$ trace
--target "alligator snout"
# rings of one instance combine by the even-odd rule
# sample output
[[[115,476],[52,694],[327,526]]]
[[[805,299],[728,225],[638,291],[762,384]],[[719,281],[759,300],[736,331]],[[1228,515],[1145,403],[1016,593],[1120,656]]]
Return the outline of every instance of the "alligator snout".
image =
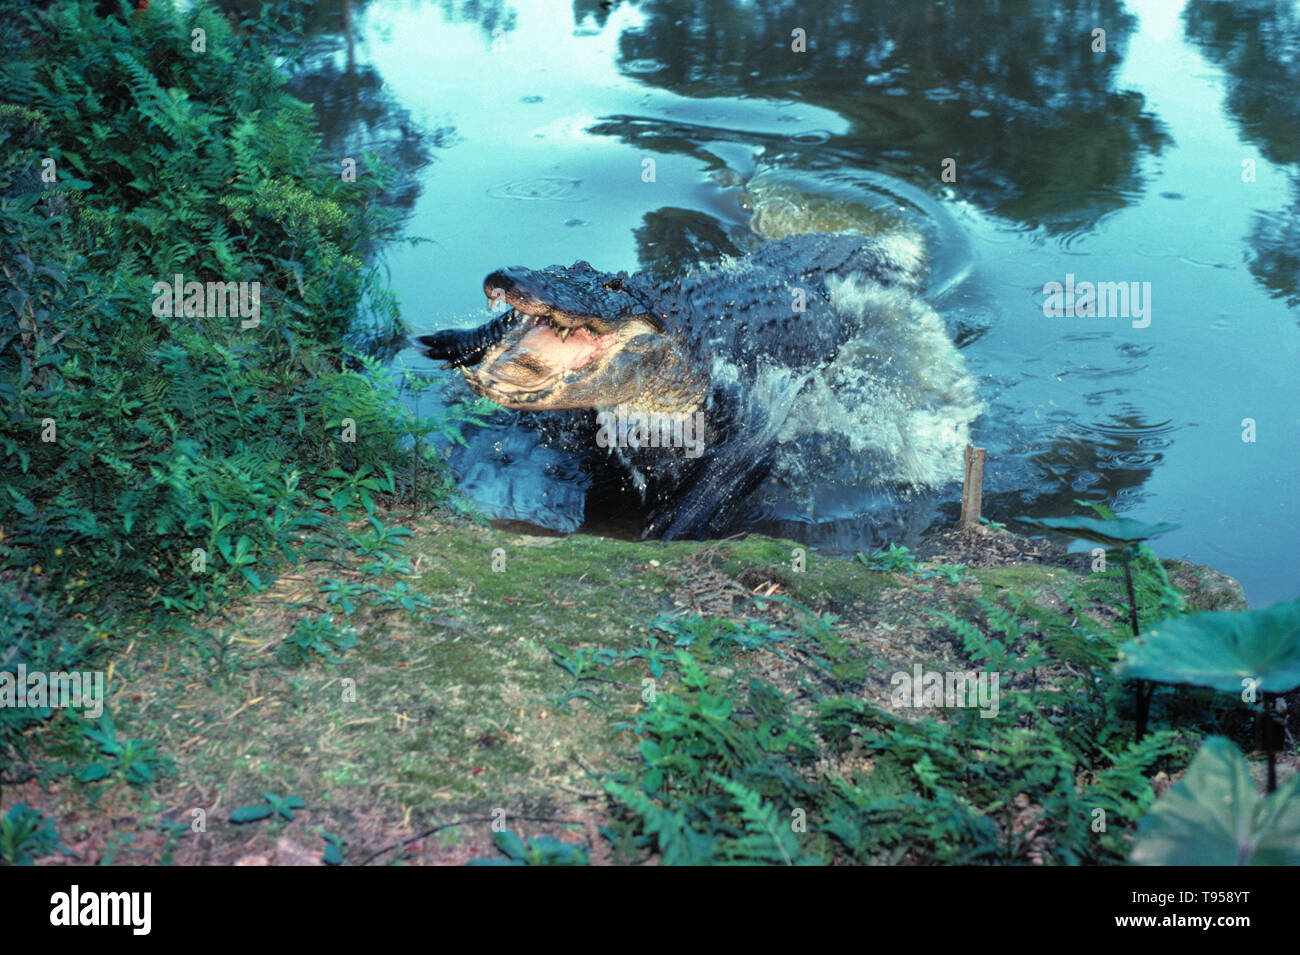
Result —
[[[483,287],[490,306],[503,302],[529,315],[542,316],[547,315],[553,308],[553,304],[544,301],[541,295],[545,290],[545,283],[529,280],[536,273],[531,269],[517,267],[511,267],[494,271],[485,278]]]

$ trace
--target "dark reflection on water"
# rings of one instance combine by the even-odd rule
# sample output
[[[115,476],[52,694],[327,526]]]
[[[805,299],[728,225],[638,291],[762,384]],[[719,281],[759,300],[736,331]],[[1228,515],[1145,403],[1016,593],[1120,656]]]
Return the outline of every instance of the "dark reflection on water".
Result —
[[[1256,603],[1300,593],[1295,545],[1300,440],[1296,308],[1300,303],[1300,17],[1291,3],[972,0],[951,3],[707,0],[432,2],[320,4],[313,9],[310,50],[293,88],[318,106],[330,148],[349,155],[371,145],[401,171],[395,194],[428,247],[391,253],[391,275],[408,324],[421,330],[480,323],[481,276],[507,263],[535,266],[586,259],[604,269],[647,268],[664,277],[752,246],[747,217],[783,188],[802,212],[826,222],[889,212],[924,232],[935,263],[929,291],[979,381],[986,408],[974,436],[988,451],[985,512],[996,519],[1078,513],[1077,499],[1104,501],[1137,518],[1178,521],[1185,529],[1162,539],[1162,552],[1213,563],[1240,577]],[[539,508],[581,520],[579,454],[543,443],[506,412],[454,459],[463,479],[505,510]],[[813,526],[765,505],[751,511],[749,525],[841,552],[909,538],[954,514],[954,489],[928,494],[867,487],[825,490],[827,520]],[[1151,318],[1045,318],[1043,287],[1070,274],[1082,281],[1150,283]],[[624,535],[636,527],[623,500],[603,499],[586,528]],[[792,29],[807,31],[808,53],[790,52]],[[1242,183],[1242,160],[1256,159],[1257,182]],[[409,350],[402,358],[431,376],[438,372]],[[659,164],[654,183],[640,180],[645,158]],[[956,181],[939,178],[946,158],[956,160]],[[1105,29],[1106,52],[1093,52],[1093,30]],[[454,377],[445,394],[466,393]],[[1258,438],[1242,441],[1249,419]]]
[[[869,162],[872,168],[918,184],[931,185],[945,156],[957,159],[963,193],[999,215],[1058,234],[1091,228],[1107,212],[1123,207],[1142,186],[1142,156],[1160,151],[1170,140],[1137,92],[1116,89],[1115,79],[1134,20],[1117,2],[966,2],[937,5],[905,0],[859,4],[828,0],[754,4],[709,0],[659,0],[641,5],[648,21],[620,38],[620,64],[657,62],[659,71],[635,70],[639,80],[687,95],[785,98],[828,108],[848,120],[848,132],[828,138],[816,154],[822,164]],[[1106,29],[1107,56],[1092,53],[1089,32],[1100,25]],[[808,53],[790,52],[793,27],[808,31]],[[655,134],[643,127],[638,142]]]
[[[1260,283],[1294,307],[1300,305],[1300,9],[1286,0],[1250,3],[1192,0],[1183,11],[1188,37],[1227,73],[1227,106],[1245,140],[1255,145],[1273,163],[1290,166],[1291,205],[1276,211],[1260,211],[1253,219],[1247,241],[1252,250],[1249,267]]]

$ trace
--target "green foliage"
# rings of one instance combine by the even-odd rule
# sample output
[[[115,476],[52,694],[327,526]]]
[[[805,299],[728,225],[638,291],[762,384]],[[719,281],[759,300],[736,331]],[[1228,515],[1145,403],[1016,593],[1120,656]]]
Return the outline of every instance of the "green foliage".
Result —
[[[1201,613],[1157,624],[1120,648],[1123,659],[1116,670],[1120,676],[1169,683],[1192,684],[1232,693],[1243,693],[1249,683],[1256,693],[1286,693],[1300,686],[1300,600],[1252,611]]]
[[[322,831],[321,835],[326,844],[323,851],[322,860],[326,865],[341,865],[343,861],[343,848],[347,840],[335,834]]]
[[[94,622],[83,621],[80,635],[72,627],[59,627],[61,608],[56,605],[56,594],[34,594],[21,577],[0,577],[0,670],[16,680],[18,664],[24,664],[29,672],[59,673],[77,671],[102,633]],[[0,705],[0,773],[8,773],[12,765],[28,761],[31,755],[32,738],[28,730],[51,719],[53,712],[49,706],[24,706]]]
[[[327,605],[341,609],[345,615],[352,616],[365,602],[380,609],[398,607],[413,613],[417,608],[433,607],[432,601],[417,592],[405,581],[396,581],[391,588],[385,589],[368,582],[350,582],[338,579],[324,581],[320,588]]]
[[[937,564],[930,564],[929,566],[923,567],[918,571],[918,576],[922,579],[929,579],[933,578],[940,579],[949,584],[957,584],[966,578],[968,569],[966,565],[960,564],[951,565]]]
[[[0,820],[0,865],[32,865],[36,857],[60,851],[68,855],[73,855],[60,841],[53,821],[38,810],[30,808],[24,803],[16,803]]]
[[[340,662],[334,651],[342,652],[356,646],[359,641],[353,629],[336,625],[332,614],[324,614],[312,619],[300,618],[277,652],[279,659],[286,664],[303,664],[318,655],[330,663]]]
[[[566,669],[585,680],[600,680],[600,668],[653,660],[666,687],[651,698],[632,725],[639,739],[640,765],[634,773],[605,777],[601,783],[622,814],[611,828],[617,843],[657,851],[665,864],[857,862],[866,864],[1121,863],[1127,856],[1133,827],[1155,799],[1149,780],[1155,770],[1191,756],[1184,734],[1166,729],[1137,742],[1116,716],[1122,686],[1109,675],[1125,626],[1107,627],[1076,611],[1087,595],[1079,587],[1065,595],[1064,612],[1047,609],[1034,593],[974,601],[973,617],[939,616],[940,625],[960,641],[965,655],[1001,684],[1000,708],[992,719],[977,708],[953,708],[940,719],[896,715],[852,697],[814,693],[802,706],[776,686],[753,676],[737,677],[731,665],[738,654],[781,653],[786,660],[810,658],[809,648],[825,646],[834,622],[808,615],[800,631],[773,630],[778,640],[750,639],[767,625],[685,617],[656,620],[655,630],[673,637],[672,655],[584,650],[580,662],[569,653]],[[1040,671],[1051,667],[1052,680],[1039,680]]]
[[[1266,798],[1258,796],[1244,760],[1235,746],[1224,737],[1211,737],[1202,748],[1180,782],[1164,794],[1141,822],[1130,860],[1142,865],[1260,865],[1300,866],[1300,774]]]
[[[85,737],[96,746],[99,757],[82,769],[78,776],[81,782],[92,782],[112,777],[137,786],[145,786],[151,783],[157,775],[170,772],[170,761],[156,753],[154,742],[138,739],[120,740],[110,715],[106,713],[84,730]]]
[[[1082,755],[1065,722],[1045,718],[1051,712],[1012,692],[1003,695],[1003,713],[996,719],[982,720],[976,710],[964,709],[947,725],[929,719],[903,720],[865,704],[840,700],[823,705],[819,723],[824,732],[843,747],[856,746],[872,759],[872,772],[836,782],[843,802],[831,806],[826,826],[856,862],[898,862],[904,852],[913,863],[970,864],[980,862],[1019,863],[1038,861],[1072,864],[1122,861],[1126,849],[1124,824],[1131,826],[1154,797],[1146,776],[1158,761],[1182,750],[1173,732],[1156,734],[1115,754]],[[1022,716],[1037,715],[1032,724]]]
[[[753,620],[742,622],[707,618],[697,615],[682,617],[662,615],[649,624],[650,628],[670,635],[674,647],[691,649],[696,655],[709,659],[724,659],[736,651],[755,650],[797,638],[798,634],[792,631],[772,627],[764,622]]]
[[[665,864],[786,863],[813,861],[790,823],[794,809],[814,804],[815,790],[801,771],[815,758],[817,750],[810,728],[791,713],[786,699],[767,682],[751,680],[747,706],[737,707],[725,683],[709,675],[691,655],[679,649],[675,654],[681,683],[670,692],[660,693],[641,713],[636,723],[642,767],[635,785],[620,779],[605,779],[605,790],[637,818],[636,830],[662,853]]]
[[[278,815],[289,822],[293,820],[293,810],[305,807],[303,800],[295,796],[280,797],[272,793],[262,793],[267,805],[251,804],[231,810],[228,821],[238,824],[256,821]]]
[[[411,429],[379,367],[344,368],[336,345],[369,307],[374,275],[361,261],[364,249],[393,234],[395,223],[374,200],[386,182],[382,170],[345,184],[320,150],[310,108],[286,95],[271,62],[206,5],[182,15],[159,3],[129,26],[95,15],[87,3],[68,3],[17,12],[7,29],[21,42],[39,44],[7,67],[0,81],[0,251],[5,261],[0,336],[0,448],[9,478],[0,502],[4,565],[31,573],[31,588],[69,590],[99,613],[143,606],[172,610],[209,610],[230,586],[264,586],[278,561],[297,558],[300,545],[322,541],[338,514],[397,496]],[[260,325],[247,329],[237,316],[198,314],[155,316],[156,285],[178,275],[187,281],[260,282]],[[40,180],[41,156],[53,156],[61,176],[55,185]],[[425,488],[448,487],[431,454]],[[190,54],[190,30],[206,30],[207,52]],[[355,441],[342,437],[344,418],[355,428]]]
[[[878,551],[868,556],[861,553],[856,554],[856,559],[870,569],[887,572],[910,574],[916,573],[918,563],[907,547],[891,544],[887,551]]]
[[[363,326],[401,337],[395,306],[365,257],[397,232],[396,218],[379,200],[391,175],[371,156],[357,182],[343,182],[335,158],[322,153],[311,107],[287,95],[274,63],[280,28],[292,22],[302,4],[287,2],[235,33],[224,15],[203,2],[181,12],[161,2],[125,24],[81,0],[11,10],[0,24],[7,57],[0,85],[0,453],[6,477],[0,496],[0,666],[66,670],[116,629],[113,621],[212,612],[235,591],[268,587],[281,565],[348,547],[375,558],[366,573],[392,573],[405,530],[384,526],[383,509],[397,500],[444,502],[452,487],[442,460],[422,438],[483,420],[469,404],[414,422],[402,409],[392,377],[373,359],[345,354],[342,344]],[[160,285],[180,275],[188,282],[260,283],[260,322],[206,308],[173,310]],[[49,711],[7,708],[0,715],[0,755],[6,762],[26,751],[25,728],[50,717]],[[345,649],[347,638],[317,620],[296,628],[288,650],[300,658]],[[152,761],[127,747],[99,767],[142,783]],[[391,606],[415,609],[423,600],[402,583],[371,594]],[[206,31],[206,51],[190,51],[195,27]],[[57,181],[44,182],[45,157],[53,158]],[[359,534],[348,527],[360,515],[368,522]]]
[[[467,864],[473,866],[585,866],[589,862],[587,853],[578,846],[550,836],[541,836],[524,840],[511,830],[494,833],[493,840],[495,846],[505,855],[506,859],[475,859]]]
[[[1023,522],[1115,548],[1128,546],[1177,529],[1180,525],[1169,523],[1153,525],[1127,518],[1108,517],[1103,519],[1086,517],[1050,518],[1034,518],[1022,516],[1016,519]]]

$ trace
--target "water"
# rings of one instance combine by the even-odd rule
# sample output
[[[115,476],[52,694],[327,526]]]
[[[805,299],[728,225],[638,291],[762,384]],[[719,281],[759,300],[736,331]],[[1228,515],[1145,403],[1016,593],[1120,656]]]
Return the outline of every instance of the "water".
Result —
[[[1025,2],[893,3],[614,2],[381,2],[348,4],[349,45],[340,3],[318,4],[312,49],[297,89],[321,106],[328,142],[346,156],[370,145],[404,171],[408,232],[432,241],[391,251],[386,258],[406,323],[422,331],[484,321],[481,278],[500,266],[590,261],[599,268],[679,270],[702,257],[745,248],[755,195],[831,224],[896,216],[924,232],[933,259],[929,295],[961,348],[985,408],[971,434],[988,452],[985,513],[996,519],[1080,513],[1074,498],[1109,501],[1122,515],[1183,525],[1158,541],[1159,553],[1212,564],[1241,580],[1252,603],[1265,604],[1300,594],[1296,540],[1300,455],[1300,15],[1294,3]],[[866,487],[818,491],[821,525],[767,511],[757,526],[844,551],[952,518],[954,493],[909,497]],[[482,494],[526,508],[537,501],[538,460],[517,433],[482,435],[472,481]],[[1045,317],[1044,286],[1068,281],[1137,283],[1147,315]],[[542,488],[548,506],[574,507],[563,479]],[[789,49],[795,27],[807,31],[808,53]],[[400,359],[431,374],[433,365],[408,350]],[[1105,29],[1105,53],[1092,50],[1095,29]],[[945,158],[955,160],[955,182],[941,178]],[[654,182],[643,182],[644,160],[654,160]]]

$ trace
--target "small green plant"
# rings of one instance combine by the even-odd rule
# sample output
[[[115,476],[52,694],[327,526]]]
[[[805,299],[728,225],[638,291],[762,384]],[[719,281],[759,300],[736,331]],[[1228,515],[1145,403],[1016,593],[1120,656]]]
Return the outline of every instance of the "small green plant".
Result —
[[[16,803],[0,820],[0,865],[32,865],[35,858],[58,851],[70,856],[74,855],[59,839],[53,820],[24,803]]]
[[[288,821],[293,821],[293,811],[304,807],[304,802],[299,797],[293,796],[282,797],[271,793],[262,793],[267,805],[251,804],[232,810],[229,816],[230,822],[239,824],[256,821],[277,815]]]
[[[323,614],[313,619],[303,618],[299,619],[277,653],[282,662],[290,664],[302,664],[318,656],[330,663],[340,662],[336,652],[342,652],[356,646],[359,641],[352,629],[335,625],[333,614]]]
[[[169,771],[168,761],[156,753],[154,742],[138,739],[120,740],[110,715],[106,713],[84,730],[85,737],[95,744],[100,757],[88,765],[77,775],[81,782],[94,782],[110,777],[115,777],[136,786],[149,785],[157,775]]]
[[[522,839],[512,830],[494,833],[493,844],[505,855],[506,859],[475,859],[467,864],[474,866],[490,865],[519,866],[584,866],[589,864],[587,853],[583,848],[550,836],[539,836],[534,838]]]
[[[917,561],[908,548],[891,543],[888,551],[877,551],[868,556],[861,553],[856,554],[856,559],[872,570],[894,573],[913,574],[917,571]]]
[[[339,836],[322,830],[321,835],[325,843],[322,858],[323,862],[328,865],[343,865],[343,853],[346,840]]]
[[[99,866],[111,866],[116,863],[119,854],[132,851],[136,833],[128,831],[110,833],[106,839],[101,858],[99,862]]]
[[[947,565],[941,564],[927,564],[918,571],[918,576],[922,579],[929,579],[936,578],[953,585],[960,583],[967,576],[968,568],[963,564]]]
[[[165,839],[159,852],[159,863],[164,866],[170,866],[173,862],[175,849],[180,840],[191,830],[184,822],[166,819],[162,819],[160,826]]]
[[[661,615],[646,626],[672,637],[672,646],[688,649],[705,659],[721,659],[736,651],[747,651],[771,647],[777,644],[797,639],[800,635],[791,630],[775,628],[763,621],[753,620],[738,622],[722,618],[708,618],[697,614],[680,617]]]
[[[366,593],[373,596],[380,606],[397,606],[409,612],[413,612],[418,608],[426,608],[434,606],[433,601],[416,591],[407,583],[399,580],[395,582],[391,588],[385,589],[372,586],[366,589]]]
[[[350,616],[355,613],[360,599],[365,591],[365,587],[358,583],[352,583],[339,579],[330,579],[321,584],[319,589],[323,593],[326,604],[339,607],[346,615]]]
[[[605,649],[577,648],[571,651],[555,643],[545,644],[554,663],[573,677],[573,682],[563,695],[553,700],[554,705],[564,708],[570,700],[583,699],[591,700],[595,698],[592,689],[581,686],[584,682],[599,681],[606,681],[610,678],[596,674],[597,666],[604,671],[621,660],[620,654],[616,651]]]

